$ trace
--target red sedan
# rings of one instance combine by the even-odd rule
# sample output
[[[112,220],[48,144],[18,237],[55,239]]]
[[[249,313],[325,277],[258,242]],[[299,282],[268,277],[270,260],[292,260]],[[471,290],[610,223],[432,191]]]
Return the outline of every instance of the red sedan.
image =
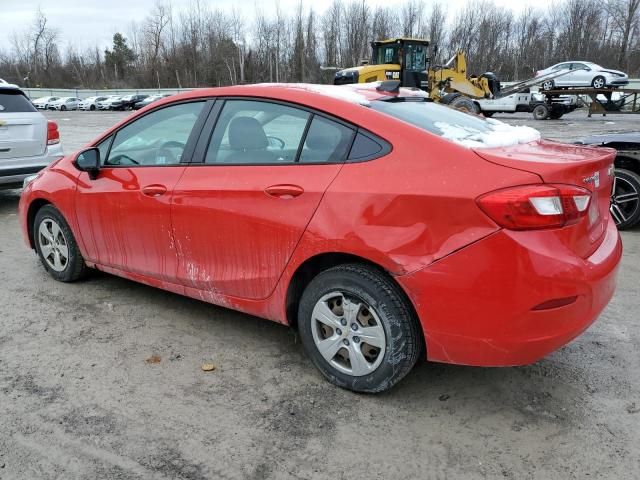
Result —
[[[420,93],[388,83],[364,86],[260,85],[198,90],[156,102],[102,134],[82,152],[67,156],[27,182],[20,203],[20,218],[26,243],[37,252],[46,270],[58,281],[75,281],[92,268],[296,327],[310,359],[331,382],[356,391],[377,392],[390,388],[408,373],[421,355],[433,361],[482,366],[520,365],[536,361],[575,338],[594,321],[613,296],[622,247],[609,211],[614,151],[543,141],[535,131],[473,116],[430,102]]]

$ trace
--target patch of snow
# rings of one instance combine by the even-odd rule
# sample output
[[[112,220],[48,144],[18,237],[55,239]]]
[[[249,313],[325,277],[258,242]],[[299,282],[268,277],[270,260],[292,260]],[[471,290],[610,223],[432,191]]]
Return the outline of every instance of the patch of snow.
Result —
[[[348,84],[338,87],[341,88],[350,88],[356,90],[375,90],[381,85],[382,81],[377,81],[375,82],[362,83],[352,84]],[[400,92],[401,96],[413,97],[424,98],[429,98],[429,94],[425,91],[419,89],[415,89],[404,87],[400,87]]]
[[[530,127],[524,126],[512,126],[494,119],[486,119],[487,129],[483,131],[466,125],[451,124],[444,122],[435,122],[434,124],[442,133],[442,137],[468,148],[492,148],[503,147],[526,143],[539,140],[541,136],[540,132]]]
[[[343,88],[346,86],[341,86],[317,84],[298,83],[294,84],[278,83],[261,83],[263,84],[256,84],[263,87],[283,87],[299,89],[328,96],[334,98],[365,106],[369,106],[370,104],[369,100],[363,95],[359,93],[354,89],[348,88]]]

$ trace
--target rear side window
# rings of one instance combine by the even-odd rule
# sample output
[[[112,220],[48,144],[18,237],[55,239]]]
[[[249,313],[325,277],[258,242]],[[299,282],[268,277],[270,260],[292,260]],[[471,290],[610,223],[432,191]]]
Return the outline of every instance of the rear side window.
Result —
[[[388,143],[381,139],[359,132],[355,138],[349,154],[348,161],[356,162],[370,160],[386,155],[391,149]]]
[[[447,106],[435,104],[431,102],[417,102],[413,101],[393,102],[376,101],[370,106],[374,109],[422,129],[450,141],[469,148],[483,148],[502,147],[539,140],[541,135],[537,130],[524,126],[511,126],[493,119],[485,119],[476,115],[471,115]]]
[[[21,91],[17,90],[2,89],[0,92],[0,113],[13,113],[36,112],[37,110],[25,95]]]
[[[354,133],[352,129],[341,124],[316,115],[314,116],[308,131],[300,156],[299,163],[319,163],[330,162],[332,163],[344,161]]]

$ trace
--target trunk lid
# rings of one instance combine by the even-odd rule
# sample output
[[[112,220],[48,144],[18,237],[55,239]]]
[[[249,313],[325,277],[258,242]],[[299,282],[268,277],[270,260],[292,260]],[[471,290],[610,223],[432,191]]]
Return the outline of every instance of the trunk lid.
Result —
[[[554,230],[566,246],[584,259],[595,251],[602,241],[610,215],[609,210],[613,176],[613,164],[616,152],[612,149],[580,146],[547,141],[539,141],[501,148],[487,149],[475,149],[475,154],[492,163],[537,174],[544,183],[575,185],[591,191],[592,195],[587,215],[576,224]]]
[[[36,156],[41,155],[45,152],[47,140],[47,122],[44,116],[36,112],[4,113],[0,112],[0,160]]]

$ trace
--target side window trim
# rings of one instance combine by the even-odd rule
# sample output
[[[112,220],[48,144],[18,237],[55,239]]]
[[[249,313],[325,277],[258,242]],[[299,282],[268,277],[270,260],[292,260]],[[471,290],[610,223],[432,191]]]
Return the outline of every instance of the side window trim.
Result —
[[[307,135],[309,131],[310,127],[315,116],[317,116],[312,111],[307,120],[296,154],[293,164],[298,164],[305,144],[307,139]]]
[[[108,137],[109,141],[106,158],[101,159],[101,168],[140,168],[177,166],[190,163],[192,157],[195,149],[197,139],[198,139],[210,111],[214,105],[216,99],[206,98],[195,98],[163,105],[147,112],[143,115],[134,118],[120,127]],[[204,103],[203,107],[191,131],[179,164],[155,165],[110,165],[104,164],[110,155],[113,144],[117,134],[123,129],[148,115],[159,111],[166,108],[189,103]]]
[[[240,166],[232,164],[225,165],[213,163],[205,164],[206,154],[222,110],[226,102],[235,100],[260,102],[277,104],[306,111],[310,114],[294,161],[289,163],[267,164],[275,166],[340,164],[348,163],[349,154],[359,132],[368,133],[357,126],[334,116],[303,105],[276,99],[246,96],[230,96],[228,97],[213,97],[214,104],[210,111],[198,140],[191,160],[189,164],[195,166],[201,165],[205,166]],[[352,133],[345,156],[342,160],[334,162],[310,162],[300,163],[299,161],[312,121],[317,116],[332,121],[352,130]],[[386,147],[388,147],[389,143],[372,134],[368,135]],[[359,159],[350,161],[354,163],[364,161]],[[391,151],[391,147],[387,149],[385,154]]]

